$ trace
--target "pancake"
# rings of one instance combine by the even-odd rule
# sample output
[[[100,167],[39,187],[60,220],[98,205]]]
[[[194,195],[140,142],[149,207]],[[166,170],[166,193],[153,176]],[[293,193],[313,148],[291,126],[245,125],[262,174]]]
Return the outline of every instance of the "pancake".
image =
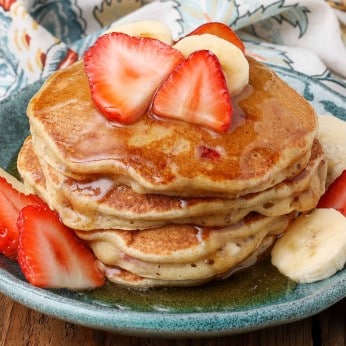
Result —
[[[79,230],[75,231],[78,237],[87,242],[97,258],[106,266],[112,268],[105,271],[108,278],[114,282],[131,287],[178,286],[187,286],[200,284],[215,278],[221,277],[235,270],[248,258],[253,258],[254,254],[260,253],[259,249],[264,248],[263,244],[272,244],[277,235],[284,232],[296,213],[274,217],[261,216],[255,213],[251,213],[239,222],[224,228],[204,228],[189,224],[179,225],[172,224],[147,230],[126,231],[118,229],[102,230],[96,230],[85,232]],[[31,170],[31,180],[37,183],[32,185],[38,190],[45,191],[44,176],[37,169],[39,161],[26,156],[22,153],[29,152],[33,153],[30,138],[24,144],[18,159],[18,166],[19,170],[25,162],[27,169]],[[318,157],[318,149],[311,157]]]
[[[104,265],[105,273],[108,280],[122,286],[143,290],[154,287],[178,287],[195,286],[203,284],[213,279],[224,279],[239,271],[243,270],[252,265],[265,256],[265,254],[271,246],[274,240],[273,237],[266,237],[262,243],[253,254],[243,261],[239,263],[227,272],[213,278],[198,280],[164,280],[159,278],[151,279],[139,276],[124,269],[116,266],[110,266]]]
[[[308,165],[298,176],[288,179],[265,191],[249,194],[235,199],[209,198],[184,198],[172,196],[150,194],[146,195],[136,193],[128,186],[115,182],[107,177],[98,177],[88,180],[77,180],[64,176],[46,163],[44,159],[39,160],[33,150],[31,136],[23,144],[18,157],[18,169],[26,184],[44,198],[52,208],[58,211],[63,222],[71,228],[82,230],[107,229],[115,228],[126,229],[143,229],[157,227],[173,223],[220,227],[236,223],[252,211],[268,216],[275,216],[287,214],[293,211],[306,211],[314,208],[318,200],[324,191],[324,180],[327,167],[320,144],[315,140]]]
[[[28,114],[35,152],[41,157],[46,157],[49,164],[66,176],[79,179],[95,174],[107,176],[118,182],[129,186],[137,193],[150,193],[188,197],[216,197],[233,198],[250,193],[266,190],[284,180],[297,175],[303,170],[309,160],[311,149],[317,130],[317,118],[310,105],[272,71],[249,57],[250,75],[249,86],[234,101],[234,112],[232,126],[226,134],[218,134],[198,126],[181,121],[159,121],[146,114],[133,124],[122,126],[107,121],[96,109],[92,103],[88,84],[82,61],[52,75],[32,99],[28,107]]]
[[[273,242],[275,236],[285,231],[294,216],[295,213],[272,218],[256,215],[249,215],[246,219],[235,225],[221,229],[216,228],[208,229],[198,229],[188,225],[183,226],[175,225],[164,228],[149,230],[143,230],[136,232],[115,230],[88,232],[77,232],[78,236],[87,242],[101,262],[107,265],[117,266],[141,277],[151,279],[172,280],[204,280],[223,275],[253,254],[261,245],[266,238],[271,237]]]
[[[96,230],[91,232],[79,231],[75,232],[80,238],[93,244],[92,247],[97,243],[103,244],[108,243],[114,252],[101,251],[103,257],[104,263],[114,265],[119,259],[119,253],[142,261],[154,263],[189,263],[205,259],[219,251],[226,244],[244,239],[252,239],[262,232],[266,235],[277,229],[285,229],[287,218],[292,219],[292,214],[276,217],[267,217],[254,213],[249,215],[241,221],[237,223],[223,228],[209,227],[198,227],[190,224],[182,225],[169,225],[146,230],[129,231],[121,230]]]
[[[180,287],[195,286],[200,285],[211,280],[172,280],[150,279],[141,277],[126,270],[118,267],[114,267],[104,266],[105,270],[105,274],[108,280],[118,285],[123,286],[129,288],[134,288],[138,290],[146,290],[150,288],[157,287]]]
[[[264,244],[272,244],[277,234],[284,232],[295,214],[291,214],[278,217],[267,217],[256,214],[251,214],[238,223],[224,228],[202,228],[192,225],[170,225],[147,230],[127,231],[114,229],[110,230],[97,230],[86,232],[75,230],[78,237],[87,242],[99,260],[107,267],[106,272],[107,277],[114,282],[130,287],[185,286],[197,285],[218,277],[226,275],[237,268],[248,258],[254,256]],[[44,191],[45,187],[40,175],[36,173],[31,175],[36,182],[35,189]],[[27,160],[27,164],[34,173],[37,166],[35,160]],[[30,140],[27,140],[23,148],[29,149]],[[23,162],[20,154],[18,163]]]

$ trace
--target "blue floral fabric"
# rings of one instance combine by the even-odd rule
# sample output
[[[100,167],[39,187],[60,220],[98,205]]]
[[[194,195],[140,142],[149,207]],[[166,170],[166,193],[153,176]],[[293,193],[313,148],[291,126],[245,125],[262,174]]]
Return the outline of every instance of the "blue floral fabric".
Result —
[[[227,24],[237,31],[245,43],[247,54],[279,70],[284,70],[286,74],[295,73],[311,78],[342,95],[346,96],[346,48],[343,39],[341,16],[326,1],[320,0],[164,0],[157,1],[145,0],[65,0],[61,1],[51,0],[0,0],[0,100],[5,98],[29,84],[46,77],[55,71],[65,67],[82,57],[86,49],[91,45],[101,32],[114,22],[126,22],[144,19],[160,20],[171,28],[174,38],[181,36],[203,23],[210,21],[219,21]],[[308,98],[308,84],[304,86]]]

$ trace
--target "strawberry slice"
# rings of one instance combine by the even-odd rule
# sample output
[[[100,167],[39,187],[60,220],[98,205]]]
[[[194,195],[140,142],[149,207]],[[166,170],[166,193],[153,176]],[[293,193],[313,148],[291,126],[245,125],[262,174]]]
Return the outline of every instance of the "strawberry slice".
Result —
[[[20,213],[18,220],[19,237],[18,254],[18,262],[25,277],[31,284],[39,287],[52,288],[68,288],[74,290],[90,289],[103,285],[104,281],[104,274],[90,249],[85,246],[75,235],[69,228],[62,224],[57,213],[51,210],[46,206],[26,206]]]
[[[192,123],[201,125],[219,132],[226,131],[230,125],[232,114],[232,109],[231,100],[219,60],[211,51],[205,50],[192,52],[189,57],[177,66],[158,89],[153,101],[151,112],[154,116],[177,119]]]
[[[244,44],[238,36],[230,27],[225,24],[218,22],[210,22],[202,25],[197,28],[187,35],[188,36],[194,35],[211,34],[218,36],[218,37],[226,40],[235,45],[244,53],[245,53],[245,48]]]
[[[325,194],[320,199],[318,204],[318,208],[332,208],[337,210],[345,216],[346,216],[346,169],[329,187]]]
[[[17,220],[20,210],[27,205],[43,205],[44,203],[38,196],[32,195],[27,195],[17,190],[4,178],[0,176],[0,252],[12,259],[16,259],[17,257],[18,237]]]
[[[112,121],[116,121],[123,124],[128,124],[133,122],[146,112],[149,107],[155,91],[159,84],[184,57],[178,50],[158,40],[145,37],[134,37],[121,33],[113,32],[101,36],[87,52],[84,57],[85,70],[88,77],[92,99],[95,105],[105,117]]]

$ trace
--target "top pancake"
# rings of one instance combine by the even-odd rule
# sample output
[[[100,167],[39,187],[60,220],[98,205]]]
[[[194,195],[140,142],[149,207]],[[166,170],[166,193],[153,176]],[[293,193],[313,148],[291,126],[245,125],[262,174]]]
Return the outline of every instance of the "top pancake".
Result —
[[[214,133],[199,126],[180,121],[166,120],[157,120],[146,114],[133,124],[122,126],[110,122],[101,115],[92,103],[87,78],[84,72],[83,63],[79,62],[53,75],[33,98],[28,106],[28,112],[35,149],[48,156],[58,170],[71,177],[94,174],[110,175],[140,193],[156,193],[183,196],[213,196],[234,197],[251,192],[262,191],[289,177],[298,174],[305,166],[309,159],[310,151],[317,129],[317,118],[311,106],[272,71],[249,57],[250,69],[249,87],[233,101],[234,112],[232,125],[229,131],[223,134]]]

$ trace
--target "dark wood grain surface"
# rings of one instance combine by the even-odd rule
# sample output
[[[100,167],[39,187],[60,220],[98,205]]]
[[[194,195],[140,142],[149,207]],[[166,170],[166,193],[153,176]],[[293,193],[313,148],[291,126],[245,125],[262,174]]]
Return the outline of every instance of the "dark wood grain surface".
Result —
[[[144,338],[122,335],[96,330],[73,324],[45,315],[27,308],[0,294],[0,303],[2,316],[0,322],[0,345],[12,346],[23,345],[61,345],[84,345],[147,345],[177,345],[182,346],[189,345],[193,346],[212,345],[244,345],[248,346],[257,345],[306,345],[346,346],[346,298],[326,310],[312,317],[297,322],[244,334],[215,338],[177,339],[151,338]]]

